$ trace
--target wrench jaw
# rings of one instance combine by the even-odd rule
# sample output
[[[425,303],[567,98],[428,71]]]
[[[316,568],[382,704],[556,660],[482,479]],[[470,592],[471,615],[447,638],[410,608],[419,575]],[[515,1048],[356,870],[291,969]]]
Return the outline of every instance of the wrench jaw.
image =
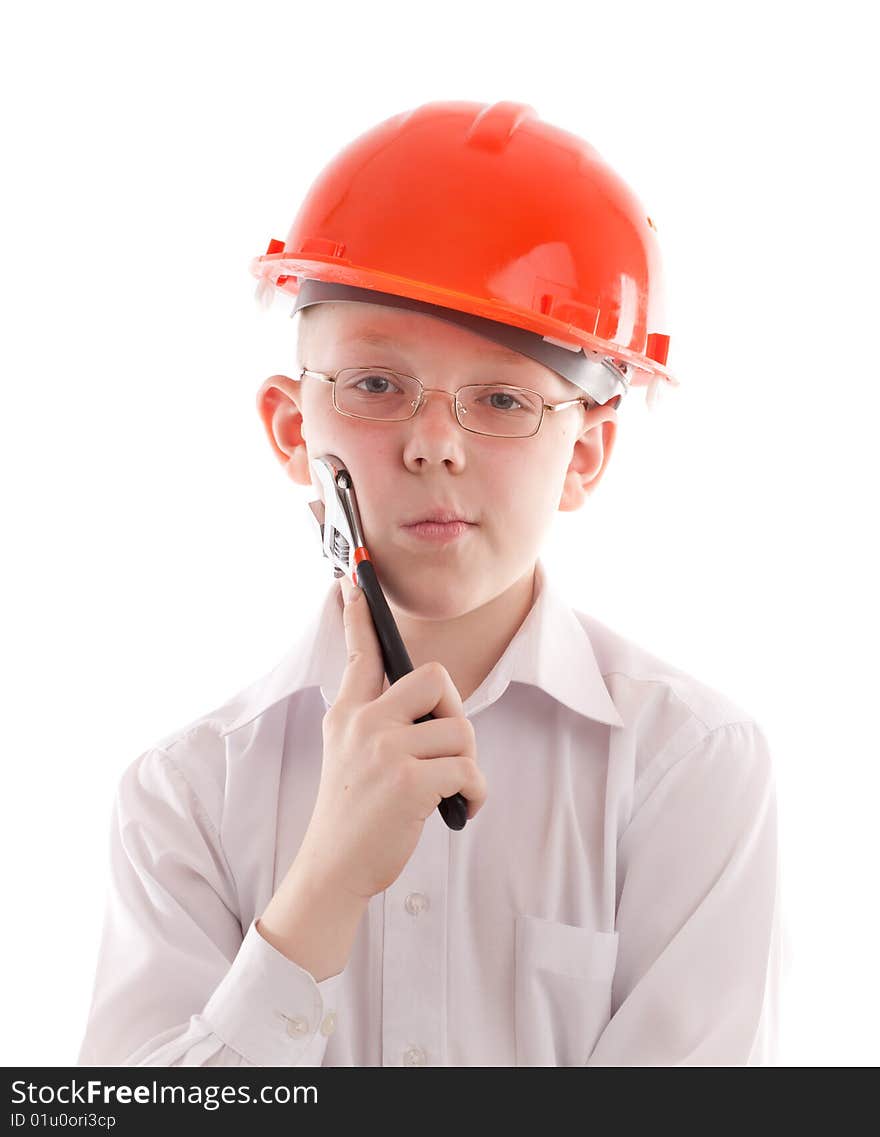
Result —
[[[356,569],[353,562],[354,544],[352,534],[345,507],[336,483],[334,466],[341,469],[341,464],[336,458],[322,456],[312,460],[311,467],[319,492],[319,498],[309,503],[319,533],[323,554],[331,561],[336,579],[345,575],[351,576]]]
[[[325,532],[329,533],[329,527],[326,526],[325,519],[326,510],[323,502],[319,499],[308,503],[313,515],[322,549],[322,554],[326,557],[330,556],[330,546],[325,538]]]

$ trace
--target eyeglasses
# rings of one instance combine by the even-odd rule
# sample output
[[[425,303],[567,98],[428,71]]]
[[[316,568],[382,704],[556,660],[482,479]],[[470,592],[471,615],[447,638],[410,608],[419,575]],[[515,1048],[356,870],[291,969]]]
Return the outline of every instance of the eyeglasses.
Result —
[[[502,384],[466,385],[453,392],[424,387],[419,379],[383,367],[363,366],[341,369],[331,375],[302,367],[299,377],[310,376],[333,385],[333,406],[337,412],[350,417],[372,420],[401,421],[414,417],[424,400],[426,390],[434,390],[452,396],[457,421],[465,430],[484,435],[508,437],[528,437],[536,434],[541,427],[545,411],[556,412],[581,403],[588,410],[598,404],[587,396],[548,405],[540,393],[519,387]]]

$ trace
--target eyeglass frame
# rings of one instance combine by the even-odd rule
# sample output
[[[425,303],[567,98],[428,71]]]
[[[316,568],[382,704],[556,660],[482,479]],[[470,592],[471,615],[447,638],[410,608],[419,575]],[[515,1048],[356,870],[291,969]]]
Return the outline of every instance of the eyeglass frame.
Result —
[[[486,437],[524,438],[534,437],[540,431],[546,410],[556,412],[578,404],[584,405],[586,412],[602,405],[588,396],[583,396],[553,404],[547,403],[540,392],[506,383],[492,384],[465,384],[453,391],[426,387],[419,378],[383,365],[372,364],[345,366],[330,374],[303,367],[299,371],[299,380],[308,375],[333,385],[333,407],[336,412],[346,417],[356,418],[363,421],[374,421],[403,422],[414,418],[423,404],[426,391],[439,392],[453,397],[455,418],[462,429]],[[376,419],[343,411],[337,405],[335,395],[335,384],[338,376],[342,371],[353,370],[366,370],[372,367],[379,371],[386,371],[414,381],[419,385],[420,393],[411,414],[402,419]],[[458,409],[460,405],[457,396],[460,390],[470,386],[488,387],[501,386],[513,391],[519,391],[533,395],[541,401],[541,415],[535,430],[526,435],[507,435],[489,434],[464,425],[459,417]]]

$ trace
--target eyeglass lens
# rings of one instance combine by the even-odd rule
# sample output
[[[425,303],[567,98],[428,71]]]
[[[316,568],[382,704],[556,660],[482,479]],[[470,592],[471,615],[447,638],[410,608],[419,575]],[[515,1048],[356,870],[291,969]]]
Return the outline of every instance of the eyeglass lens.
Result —
[[[334,397],[337,408],[347,414],[363,418],[385,420],[404,420],[413,415],[420,391],[419,382],[414,378],[383,368],[347,368],[338,372],[334,386]],[[459,422],[467,429],[479,433],[504,436],[522,436],[534,433],[541,419],[543,400],[536,394],[508,385],[481,384],[462,387],[457,393]]]

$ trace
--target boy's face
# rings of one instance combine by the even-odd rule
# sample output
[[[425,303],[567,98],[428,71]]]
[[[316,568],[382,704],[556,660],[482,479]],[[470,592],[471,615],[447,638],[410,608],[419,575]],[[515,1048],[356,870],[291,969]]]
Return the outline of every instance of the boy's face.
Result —
[[[613,408],[577,406],[545,414],[538,434],[528,437],[493,437],[466,431],[457,423],[451,397],[429,390],[416,416],[404,421],[371,421],[347,417],[334,410],[331,385],[309,376],[300,381],[276,374],[261,386],[257,406],[277,455],[297,484],[312,484],[308,461],[326,452],[339,457],[352,475],[368,547],[390,604],[410,615],[428,619],[454,619],[501,595],[532,568],[555,511],[578,509],[604,472],[617,430]],[[420,378],[424,386],[451,393],[464,384],[500,383],[529,388],[553,404],[585,393],[536,361],[512,352],[502,359],[503,348],[474,333],[425,314],[359,302],[323,303],[309,310],[299,343],[299,366],[331,374],[346,366],[381,366]],[[442,543],[420,539],[402,526],[439,508],[450,508],[474,522],[458,539]],[[372,345],[360,338],[367,331],[389,336],[395,344]]]

